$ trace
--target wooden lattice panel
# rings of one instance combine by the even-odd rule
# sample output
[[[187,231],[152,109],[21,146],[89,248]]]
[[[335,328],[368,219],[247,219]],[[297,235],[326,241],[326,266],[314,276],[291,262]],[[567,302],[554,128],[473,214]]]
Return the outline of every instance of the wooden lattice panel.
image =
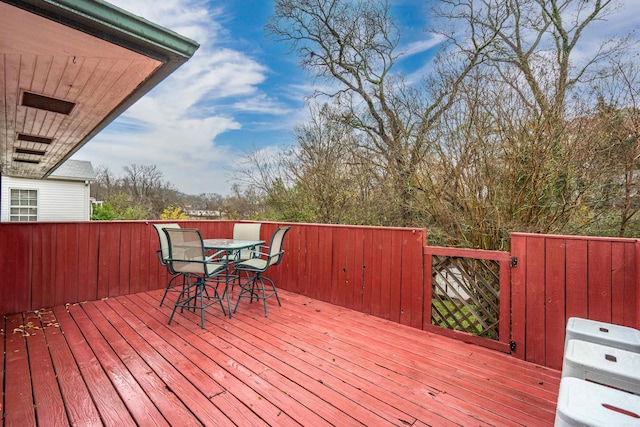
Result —
[[[498,261],[478,259],[433,255],[432,280],[433,291],[431,320],[432,324],[466,332],[483,337],[493,339],[499,339],[500,290],[500,266]]]

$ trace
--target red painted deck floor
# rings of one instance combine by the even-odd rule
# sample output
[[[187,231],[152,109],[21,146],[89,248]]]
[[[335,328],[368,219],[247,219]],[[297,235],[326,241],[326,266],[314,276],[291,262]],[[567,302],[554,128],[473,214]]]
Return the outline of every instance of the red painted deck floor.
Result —
[[[261,304],[242,302],[237,314],[230,320],[213,307],[206,311],[206,329],[199,328],[199,317],[190,312],[176,315],[171,325],[167,325],[170,308],[158,308],[161,291],[151,292],[7,316],[4,321],[0,350],[4,353],[4,369],[0,371],[3,393],[0,426],[117,425],[215,425],[400,426],[553,425],[560,372],[517,360],[511,356],[397,324],[281,290],[282,308],[269,300],[269,318],[264,318]]]

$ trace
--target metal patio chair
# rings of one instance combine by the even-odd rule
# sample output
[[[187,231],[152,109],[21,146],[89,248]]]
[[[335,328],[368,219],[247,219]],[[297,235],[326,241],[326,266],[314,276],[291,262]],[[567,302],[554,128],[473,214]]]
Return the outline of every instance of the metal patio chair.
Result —
[[[180,293],[168,322],[170,324],[178,307],[181,311],[185,309],[201,310],[201,327],[204,328],[204,318],[205,308],[219,302],[223,314],[226,315],[221,295],[218,291],[217,287],[227,273],[227,262],[214,262],[211,257],[207,257],[201,234],[198,229],[179,229],[165,228],[165,232],[169,245],[169,257],[167,261],[174,272],[189,275],[189,282]]]
[[[283,257],[284,252],[282,248],[284,237],[291,227],[280,227],[273,233],[270,244],[257,258],[251,258],[240,262],[235,265],[235,270],[239,272],[247,272],[247,280],[241,284],[241,289],[234,310],[235,313],[242,298],[249,298],[251,303],[254,299],[263,301],[265,318],[267,315],[267,299],[273,296],[275,296],[279,306],[282,306],[273,280],[263,275],[272,266],[279,264]],[[265,281],[266,281],[272,289],[265,289]]]
[[[251,240],[255,241],[260,240],[261,224],[259,223],[235,223],[233,229],[233,239],[244,240]],[[239,252],[236,261],[244,261],[259,256],[260,248],[259,246],[251,249],[244,249]]]
[[[188,281],[188,277],[185,274],[173,271],[167,260],[169,257],[169,246],[166,234],[165,234],[164,230],[168,228],[175,229],[179,229],[180,225],[176,223],[165,223],[161,224],[153,224],[158,236],[160,249],[157,252],[158,257],[160,264],[166,267],[170,277],[167,284],[162,298],[160,304],[162,306],[168,292],[181,292]],[[176,281],[181,278],[182,280],[181,284]]]
[[[257,241],[261,240],[260,236],[261,228],[261,223],[235,223],[233,229],[233,239],[238,240],[248,240]],[[241,275],[239,271],[235,270],[235,265],[239,262],[245,261],[249,259],[259,257],[260,251],[260,246],[241,250],[234,256],[232,264],[233,271],[232,286],[232,291],[235,287],[236,283],[240,284],[241,279]]]

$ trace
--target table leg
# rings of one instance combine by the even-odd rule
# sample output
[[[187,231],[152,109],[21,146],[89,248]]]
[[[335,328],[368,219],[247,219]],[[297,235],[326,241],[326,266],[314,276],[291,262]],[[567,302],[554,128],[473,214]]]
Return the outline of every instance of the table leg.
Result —
[[[230,277],[230,266],[229,253],[228,251],[226,255],[227,267],[227,273],[225,277],[225,289],[224,291],[226,294],[228,309],[229,318],[232,318],[231,306],[230,297],[230,291],[229,287]]]

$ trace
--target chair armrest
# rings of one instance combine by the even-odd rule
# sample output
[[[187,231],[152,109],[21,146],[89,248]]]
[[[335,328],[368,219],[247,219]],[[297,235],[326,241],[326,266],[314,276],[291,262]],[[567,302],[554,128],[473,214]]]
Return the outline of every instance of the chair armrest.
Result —
[[[160,265],[166,266],[167,264],[167,260],[162,257],[162,250],[157,250],[156,253],[158,257],[159,261],[162,264]]]
[[[263,247],[262,245],[258,245],[258,246],[250,248],[249,251],[251,255],[251,258],[260,258],[260,257],[262,254],[261,250]]]
[[[206,262],[210,262],[212,260],[226,258],[226,251],[222,250],[221,250],[207,256],[205,260]]]
[[[262,246],[260,251],[252,251],[252,253],[254,256],[254,258],[263,258],[261,257],[268,258],[269,256],[269,247],[267,246]]]

